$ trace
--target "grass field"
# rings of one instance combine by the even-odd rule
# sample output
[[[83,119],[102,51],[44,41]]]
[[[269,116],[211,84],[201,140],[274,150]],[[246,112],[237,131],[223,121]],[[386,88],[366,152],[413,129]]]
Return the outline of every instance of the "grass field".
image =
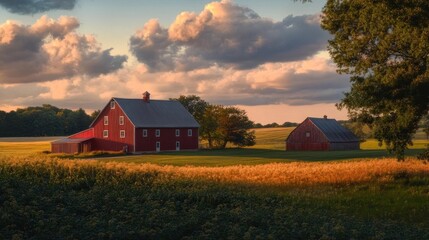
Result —
[[[204,166],[216,166],[247,165],[301,161],[325,161],[348,160],[364,158],[374,158],[393,157],[385,151],[385,146],[378,146],[378,142],[374,139],[370,139],[360,145],[362,150],[358,151],[327,151],[305,152],[286,152],[284,141],[293,128],[268,128],[264,129],[255,129],[257,145],[248,148],[238,149],[233,148],[222,150],[205,150],[185,152],[169,152],[153,154],[147,154],[108,158],[100,158],[99,161],[131,162],[138,163],[153,163],[163,165],[172,165],[181,166],[185,165]],[[50,138],[0,138],[0,155],[16,155],[21,156],[30,155],[50,150],[50,141],[54,140],[59,138],[52,137]],[[406,153],[407,156],[414,156],[421,152],[425,145],[429,144],[429,140],[415,139],[414,144]]]
[[[373,139],[362,144],[362,151],[318,152],[284,152],[284,140],[291,129],[256,129],[257,145],[250,148],[187,152],[177,152],[85,160],[56,159],[40,152],[49,149],[51,139],[0,139],[0,239],[244,239],[429,239],[428,205],[429,199],[429,165],[411,158],[402,163],[387,157],[386,152]],[[421,151],[427,141],[419,139],[407,154],[411,156]]]

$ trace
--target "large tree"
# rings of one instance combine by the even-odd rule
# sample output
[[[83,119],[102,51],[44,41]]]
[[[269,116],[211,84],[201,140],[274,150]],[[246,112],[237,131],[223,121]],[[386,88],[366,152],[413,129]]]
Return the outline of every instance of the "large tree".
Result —
[[[209,105],[206,101],[195,95],[190,95],[186,96],[182,95],[178,98],[173,98],[169,100],[175,100],[180,102],[194,117],[197,121],[199,123],[202,119],[206,109]]]
[[[255,132],[249,130],[253,127],[254,123],[249,120],[245,111],[235,107],[229,106],[228,107],[220,106],[218,112],[218,123],[217,134],[219,137],[220,142],[219,148],[225,148],[228,142],[239,147],[252,146],[256,144],[255,137]]]
[[[347,109],[353,120],[369,124],[373,127],[374,135],[380,142],[385,141],[389,151],[394,152],[399,160],[404,160],[404,151],[411,142],[413,135],[417,129],[420,119],[428,113],[429,107],[429,0],[328,0],[323,10],[322,19],[322,27],[333,34],[333,39],[329,41],[328,49],[340,73],[348,74],[352,85],[350,91],[346,93],[338,107]]]
[[[195,95],[183,96],[183,95],[178,98],[172,99],[180,102],[194,117],[200,125],[199,135],[202,139],[207,141],[209,149],[216,148],[225,148],[228,142],[239,147],[247,146],[251,146],[255,144],[255,135],[253,131],[248,130],[253,127],[253,122],[249,120],[245,111],[237,108],[219,105],[212,105],[206,102],[206,101]]]

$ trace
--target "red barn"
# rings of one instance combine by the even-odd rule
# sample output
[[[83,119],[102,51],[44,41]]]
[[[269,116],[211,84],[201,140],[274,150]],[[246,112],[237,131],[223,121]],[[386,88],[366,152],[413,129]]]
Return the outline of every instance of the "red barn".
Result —
[[[199,125],[193,117],[183,106],[180,102],[171,100],[151,100],[149,92],[145,92],[142,99],[112,98],[107,104],[90,126],[89,129],[60,140],[51,143],[53,153],[70,153],[96,151],[125,151],[133,153],[168,151],[191,150],[197,150],[199,145],[198,138],[198,131]]]
[[[327,117],[321,118],[312,118],[308,117],[292,131],[286,140],[286,150],[306,151],[311,150],[319,151],[336,150],[360,150],[359,140],[352,132],[341,125],[334,119],[328,119]]]

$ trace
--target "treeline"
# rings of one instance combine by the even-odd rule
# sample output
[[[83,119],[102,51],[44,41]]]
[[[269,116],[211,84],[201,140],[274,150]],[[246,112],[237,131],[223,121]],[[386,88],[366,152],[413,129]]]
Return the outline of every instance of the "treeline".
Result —
[[[0,137],[27,137],[50,136],[64,136],[73,134],[88,128],[100,111],[96,111],[89,115],[82,109],[80,109],[73,111],[69,109],[61,109],[51,105],[45,104],[41,106],[19,109],[9,112],[0,111]]]
[[[282,124],[281,125],[275,122],[267,124],[264,125],[260,123],[258,123],[254,124],[253,128],[268,128],[285,127],[294,127],[298,126],[298,123],[290,122],[285,122]]]

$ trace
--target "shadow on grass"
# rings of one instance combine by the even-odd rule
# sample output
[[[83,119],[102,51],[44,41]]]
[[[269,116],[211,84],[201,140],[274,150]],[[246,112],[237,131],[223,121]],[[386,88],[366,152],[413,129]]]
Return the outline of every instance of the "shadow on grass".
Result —
[[[341,160],[363,158],[373,158],[394,157],[394,155],[388,154],[386,150],[364,150],[342,151],[290,151],[267,149],[245,148],[228,148],[230,149],[214,150],[184,151],[182,152],[167,152],[159,153],[156,155],[169,156],[184,156],[195,157],[199,156],[204,157],[248,158],[256,158],[270,160],[275,162],[284,161],[291,161],[295,160],[304,161],[322,161]],[[415,156],[424,150],[418,149],[406,150],[406,156]]]

